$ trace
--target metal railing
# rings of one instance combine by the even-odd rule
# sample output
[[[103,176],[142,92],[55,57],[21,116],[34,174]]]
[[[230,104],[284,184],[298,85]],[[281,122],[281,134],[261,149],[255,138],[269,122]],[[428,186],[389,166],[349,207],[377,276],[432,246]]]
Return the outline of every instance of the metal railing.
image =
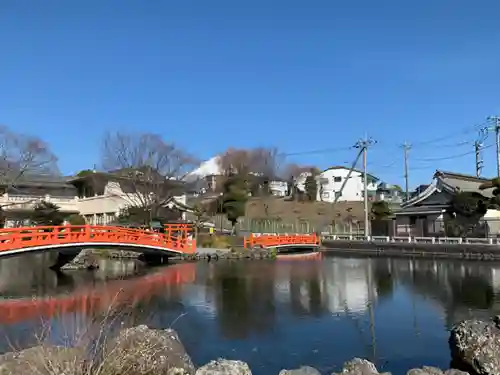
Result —
[[[472,244],[495,245],[500,245],[500,238],[471,238],[449,237],[424,237],[402,236],[396,236],[392,237],[388,236],[368,236],[352,234],[334,234],[322,233],[321,236],[322,240],[339,241],[358,241],[365,242],[400,243],[438,244]]]

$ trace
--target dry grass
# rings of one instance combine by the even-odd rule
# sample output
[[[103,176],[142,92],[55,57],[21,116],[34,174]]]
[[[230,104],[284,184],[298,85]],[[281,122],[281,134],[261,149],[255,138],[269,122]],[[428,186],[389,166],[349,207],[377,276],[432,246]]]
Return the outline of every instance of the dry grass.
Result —
[[[308,202],[288,201],[282,198],[270,197],[261,198],[253,198],[248,201],[246,211],[246,217],[251,218],[279,218],[286,222],[299,220],[308,221],[312,223],[332,223],[333,221],[342,222],[350,220],[364,222],[364,209],[363,202],[339,202],[334,206],[333,204],[324,202]]]
[[[139,342],[130,341],[126,334],[120,342],[116,337],[117,330],[124,329],[124,322],[130,317],[120,309],[118,303],[111,303],[108,309],[99,316],[92,319],[82,328],[76,330],[64,326],[62,335],[68,339],[59,346],[48,344],[52,329],[50,322],[45,322],[43,332],[35,337],[37,345],[29,349],[21,350],[12,346],[12,352],[0,357],[0,375],[22,375],[26,374],[35,375],[150,375],[149,369],[152,363],[157,364],[157,358],[164,358],[165,346],[157,339],[146,339]],[[181,314],[174,320],[173,324],[185,314]],[[57,336],[61,336],[61,332],[57,332]]]

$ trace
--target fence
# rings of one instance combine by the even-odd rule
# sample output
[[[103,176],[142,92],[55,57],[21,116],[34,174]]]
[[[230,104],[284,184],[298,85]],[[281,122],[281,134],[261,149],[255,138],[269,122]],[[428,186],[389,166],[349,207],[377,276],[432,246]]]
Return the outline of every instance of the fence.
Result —
[[[316,223],[312,223],[306,220],[285,221],[280,219],[273,218],[259,219],[243,217],[238,220],[238,230],[242,232],[265,233],[301,233],[308,234],[318,232],[325,232],[331,234],[341,233],[364,234],[364,228],[363,223],[356,223],[336,222],[335,225],[331,224],[322,226]],[[224,215],[218,215],[211,218],[209,222],[213,223],[218,230],[232,230],[232,224]]]

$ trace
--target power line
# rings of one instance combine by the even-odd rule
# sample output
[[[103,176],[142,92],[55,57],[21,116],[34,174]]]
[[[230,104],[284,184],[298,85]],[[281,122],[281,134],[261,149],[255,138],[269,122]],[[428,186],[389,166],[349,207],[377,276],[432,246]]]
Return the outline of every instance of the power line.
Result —
[[[424,162],[433,161],[448,160],[465,156],[473,154],[477,151],[474,150],[472,151],[466,152],[461,154],[457,154],[449,156],[444,157],[428,158],[424,158],[414,159],[417,161],[422,161]],[[482,149],[490,148],[491,147],[496,146],[493,144],[491,145],[490,145],[482,147]]]
[[[420,147],[433,144],[434,143],[438,143],[460,135],[469,134],[474,132],[483,127],[484,127],[485,123],[482,124],[476,125],[475,125],[471,127],[469,126],[457,132],[429,140],[425,141],[415,142],[413,144],[414,148],[415,146]]]

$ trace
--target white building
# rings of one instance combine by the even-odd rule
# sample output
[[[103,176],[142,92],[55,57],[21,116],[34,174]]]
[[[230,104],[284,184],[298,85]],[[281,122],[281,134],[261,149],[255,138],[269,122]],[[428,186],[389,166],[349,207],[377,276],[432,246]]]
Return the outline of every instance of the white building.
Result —
[[[215,156],[201,163],[199,167],[190,172],[186,177],[186,181],[193,181],[199,179],[204,179],[207,184],[206,191],[215,191],[217,188],[221,180],[219,177],[222,176],[223,172],[220,166],[220,156]],[[287,195],[288,189],[288,183],[283,180],[276,179],[269,182],[269,188],[272,195],[283,197]]]
[[[67,214],[79,214],[85,217],[88,224],[97,225],[104,225],[114,221],[122,210],[133,204],[133,193],[127,190],[126,186],[110,179],[109,175],[98,173],[70,179],[42,176],[24,178],[16,183],[16,187],[0,196],[0,205],[4,210],[6,218],[4,227],[12,227],[27,224],[30,213],[36,204],[42,201],[53,203],[59,207],[60,212]],[[165,206],[169,208],[186,208],[186,195],[171,198]]]
[[[342,194],[340,192],[341,188],[345,181],[349,173],[349,168],[341,166],[337,166],[326,169],[317,176],[317,201],[334,202],[337,196],[339,196],[338,201],[364,201],[364,185],[363,172],[357,170],[353,170],[343,189]],[[368,183],[367,187],[369,200],[375,199],[377,188],[377,183],[378,179],[372,175],[368,174]],[[297,178],[296,183],[297,188],[302,192],[306,192],[306,178],[312,174],[309,172],[304,172]]]

